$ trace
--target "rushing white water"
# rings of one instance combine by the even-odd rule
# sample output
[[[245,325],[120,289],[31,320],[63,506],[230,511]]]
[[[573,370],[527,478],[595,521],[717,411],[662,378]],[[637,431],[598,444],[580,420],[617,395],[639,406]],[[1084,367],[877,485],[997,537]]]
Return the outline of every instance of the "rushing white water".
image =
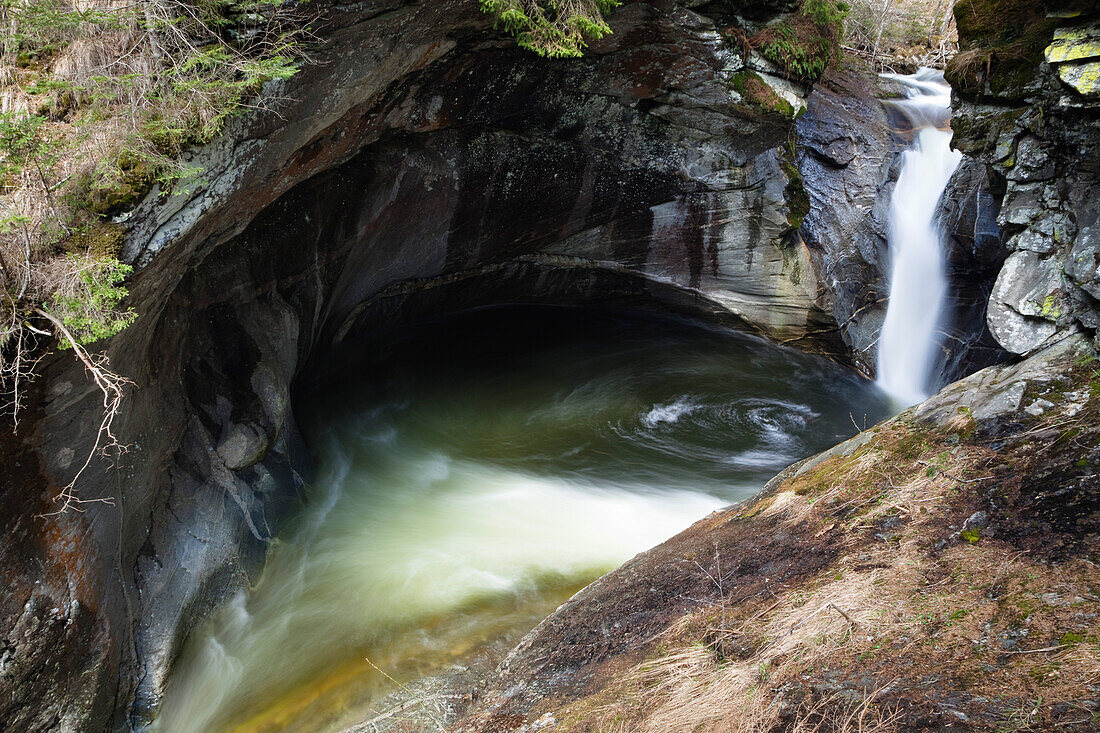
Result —
[[[403,331],[400,338],[373,340],[332,362],[297,407],[317,463],[301,512],[279,534],[257,586],[241,594],[194,633],[176,666],[155,729],[160,733],[332,733],[383,711],[375,706],[395,686],[370,664],[403,681],[444,673],[525,632],[581,586],[729,502],[747,497],[780,468],[852,434],[851,413],[881,418],[888,405],[874,386],[824,361],[738,334],[703,329],[683,323],[574,310],[513,308],[458,316]]]
[[[889,219],[889,248],[892,261],[888,310],[879,341],[877,370],[879,385],[898,401],[910,405],[926,399],[932,390],[939,346],[937,333],[942,320],[947,283],[944,264],[943,235],[933,220],[937,204],[951,176],[961,160],[961,153],[950,149],[952,133],[946,127],[950,113],[950,87],[944,82],[942,72],[922,68],[915,76],[888,75],[904,85],[908,99],[890,102],[916,135],[911,147],[903,153],[899,177],[892,197]]]

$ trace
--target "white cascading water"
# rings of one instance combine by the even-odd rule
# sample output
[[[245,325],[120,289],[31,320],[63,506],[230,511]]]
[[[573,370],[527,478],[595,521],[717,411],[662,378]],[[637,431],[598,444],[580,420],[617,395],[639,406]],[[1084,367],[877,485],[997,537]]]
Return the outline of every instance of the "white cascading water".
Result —
[[[889,303],[878,347],[877,371],[879,386],[896,400],[908,406],[923,401],[931,392],[939,347],[937,332],[942,319],[946,288],[943,235],[934,220],[937,204],[962,156],[950,148],[950,88],[939,71],[921,68],[915,75],[884,75],[903,85],[908,98],[889,102],[914,132],[912,146],[903,153],[899,176],[891,201],[888,232],[891,267]]]

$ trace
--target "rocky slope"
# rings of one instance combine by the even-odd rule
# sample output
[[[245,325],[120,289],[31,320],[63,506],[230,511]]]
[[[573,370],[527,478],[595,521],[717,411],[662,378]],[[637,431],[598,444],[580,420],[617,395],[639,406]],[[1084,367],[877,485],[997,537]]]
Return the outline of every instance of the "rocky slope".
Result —
[[[974,157],[959,169],[943,205],[942,219],[953,225],[953,266],[998,273],[991,292],[986,278],[961,295],[979,313],[988,301],[988,331],[973,344],[993,355],[999,346],[1029,358],[1013,366],[991,367],[947,387],[928,402],[776,477],[758,498],[710,517],[587,588],[532,632],[507,658],[454,729],[470,731],[630,729],[659,731],[752,729],[921,730],[1095,730],[1100,717],[1097,547],[1099,513],[1096,412],[1100,405],[1100,374],[1095,365],[1097,257],[1091,232],[1099,208],[1096,201],[1095,8],[1086,4],[966,3],[959,16],[964,56],[948,71],[960,93],[955,115],[956,143]],[[979,4],[986,15],[967,16]]]

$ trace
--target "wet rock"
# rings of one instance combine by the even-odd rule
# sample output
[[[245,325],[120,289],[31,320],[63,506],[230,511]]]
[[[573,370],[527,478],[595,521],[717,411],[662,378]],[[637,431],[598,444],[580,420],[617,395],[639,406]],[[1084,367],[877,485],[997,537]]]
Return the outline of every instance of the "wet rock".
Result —
[[[1091,5],[1076,8],[1072,14],[1051,16],[1052,35],[1044,51],[1045,62],[1018,71],[1018,93],[990,94],[969,87],[960,89],[955,106],[956,145],[977,155],[989,168],[990,175],[1007,181],[998,222],[1011,236],[1007,247],[1015,253],[1006,262],[990,303],[989,323],[994,337],[1009,351],[1026,355],[1055,332],[1081,327],[1095,333],[1100,321],[1096,297],[1096,254],[1090,228],[1095,226],[1100,205],[1100,172],[1094,164],[1100,154],[1100,133],[1096,115],[1100,102],[1095,81],[1100,48],[1100,10]]]
[[[830,72],[810,95],[808,110],[798,121],[798,165],[811,206],[799,232],[819,264],[827,288],[823,294],[844,339],[856,356],[857,362],[867,373],[874,373],[875,345],[884,315],[888,288],[886,268],[886,215],[895,174],[893,160],[905,145],[892,137],[885,110],[877,100],[882,93],[869,74],[857,68]]]
[[[940,371],[942,383],[946,384],[987,366],[1005,361],[1011,356],[995,339],[986,321],[989,299],[998,274],[1008,253],[1004,233],[997,222],[1003,190],[991,178],[985,164],[965,156],[949,182],[940,201],[936,220],[946,233],[946,259],[948,280],[943,331],[943,359]]]
[[[1092,225],[1081,230],[1067,259],[1065,269],[1067,275],[1093,298],[1100,299],[1100,225]]]

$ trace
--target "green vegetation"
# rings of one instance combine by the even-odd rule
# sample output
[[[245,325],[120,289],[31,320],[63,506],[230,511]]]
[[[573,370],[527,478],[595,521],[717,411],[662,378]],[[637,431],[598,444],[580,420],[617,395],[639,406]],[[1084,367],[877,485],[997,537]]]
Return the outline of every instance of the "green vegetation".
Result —
[[[828,65],[838,57],[840,43],[844,30],[844,20],[850,9],[848,3],[837,0],[804,0],[799,10],[778,24],[765,28],[751,40],[752,45],[760,50],[761,54],[774,63],[790,78],[801,81],[813,82],[820,79]]]
[[[0,78],[4,79],[6,112],[0,114],[0,391],[16,425],[26,382],[43,350],[52,341],[76,354],[104,394],[105,416],[96,448],[111,445],[110,421],[118,407],[126,380],[111,372],[104,356],[90,354],[84,346],[115,334],[135,320],[136,312],[123,306],[130,267],[118,260],[125,230],[110,219],[124,213],[157,186],[164,195],[196,181],[202,170],[180,160],[185,148],[213,140],[235,114],[264,102],[263,85],[296,74],[306,32],[305,7],[295,0],[151,0],[120,4],[99,0],[0,0],[0,16],[5,32],[0,49]],[[75,499],[70,486],[61,493],[66,505]]]
[[[114,335],[133,322],[137,315],[132,309],[120,310],[120,303],[129,293],[122,283],[133,268],[112,258],[97,259],[93,255],[85,259],[77,255],[68,255],[76,274],[69,292],[56,294],[50,309],[60,315],[62,322],[74,337],[77,344],[87,344]],[[76,345],[63,340],[60,345],[62,349],[71,348]]]
[[[788,222],[793,229],[799,229],[810,211],[810,200],[809,195],[805,187],[803,178],[794,161],[785,157],[781,161],[781,165],[788,179],[788,183],[783,193],[788,205]]]
[[[730,80],[730,86],[747,102],[764,112],[778,114],[788,117],[796,116],[796,110],[788,101],[784,99],[756,73],[751,71],[742,71],[734,75]]]
[[[519,46],[543,56],[552,57],[576,57],[581,55],[589,39],[599,39],[612,33],[603,16],[622,3],[617,0],[479,0],[482,9],[495,16],[500,24],[516,37]]]
[[[132,312],[115,312],[125,291],[120,282],[130,270],[116,259],[121,232],[105,225],[105,217],[125,211],[158,184],[165,193],[201,171],[179,161],[185,147],[212,140],[230,118],[255,100],[264,83],[294,75],[303,28],[298,7],[269,0],[160,0],[117,6],[104,3],[78,4],[63,0],[0,0],[0,17],[7,31],[0,54],[0,70],[9,82],[11,111],[0,115],[0,293],[0,347],[8,347],[25,323],[25,315],[40,307],[53,308],[85,343],[111,335],[134,319]],[[8,374],[9,349],[0,354],[0,370]]]

